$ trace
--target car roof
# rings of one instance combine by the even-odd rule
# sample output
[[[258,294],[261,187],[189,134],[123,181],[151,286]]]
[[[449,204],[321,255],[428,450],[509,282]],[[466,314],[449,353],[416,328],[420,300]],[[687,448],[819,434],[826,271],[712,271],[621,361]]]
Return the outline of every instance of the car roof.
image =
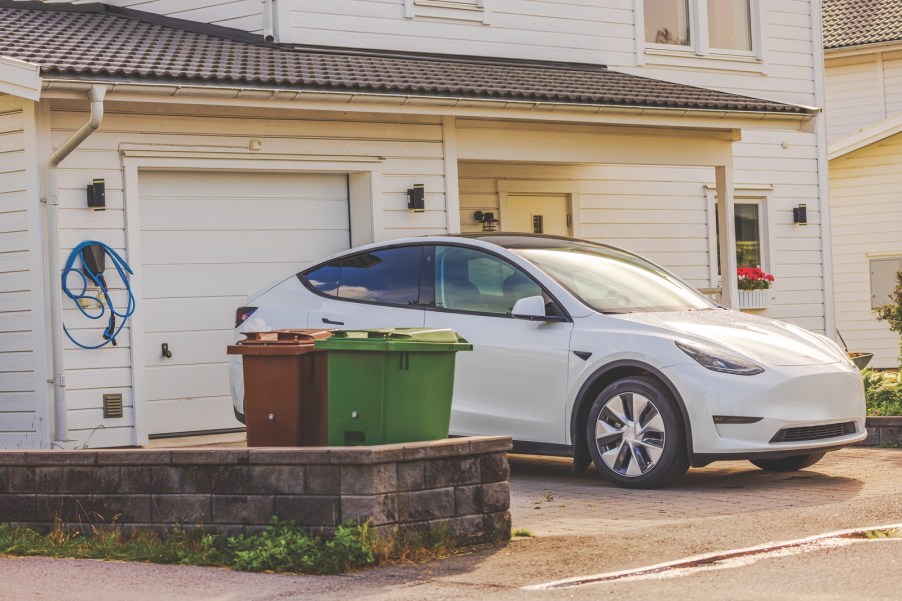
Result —
[[[453,236],[468,239],[476,239],[510,249],[567,247],[575,244],[601,247],[622,251],[624,250],[615,246],[577,238],[542,234],[494,232],[477,232],[475,233],[464,233]]]

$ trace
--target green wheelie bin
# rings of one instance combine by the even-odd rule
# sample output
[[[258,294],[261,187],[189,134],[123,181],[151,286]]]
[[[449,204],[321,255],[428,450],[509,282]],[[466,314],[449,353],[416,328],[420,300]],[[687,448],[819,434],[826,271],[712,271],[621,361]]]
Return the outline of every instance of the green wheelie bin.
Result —
[[[421,329],[395,329],[334,331],[331,338],[315,341],[315,349],[327,351],[328,375],[328,440],[330,446],[372,445],[442,439],[448,437],[456,352],[472,350],[472,346],[451,330]]]

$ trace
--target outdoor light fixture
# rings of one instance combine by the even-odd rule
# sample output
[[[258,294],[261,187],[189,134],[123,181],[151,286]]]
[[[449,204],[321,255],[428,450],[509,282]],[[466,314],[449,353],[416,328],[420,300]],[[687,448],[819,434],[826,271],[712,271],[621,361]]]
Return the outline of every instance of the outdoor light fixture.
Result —
[[[425,212],[425,192],[423,184],[414,184],[413,188],[407,190],[408,209],[415,212]]]
[[[798,207],[793,208],[793,223],[800,225],[807,225],[807,208],[806,204],[799,204]]]
[[[500,220],[496,219],[493,212],[476,211],[474,214],[474,218],[477,222],[482,224],[482,231],[497,231],[498,227],[500,227]]]
[[[87,186],[87,207],[95,210],[105,210],[105,179],[94,179],[92,184]]]

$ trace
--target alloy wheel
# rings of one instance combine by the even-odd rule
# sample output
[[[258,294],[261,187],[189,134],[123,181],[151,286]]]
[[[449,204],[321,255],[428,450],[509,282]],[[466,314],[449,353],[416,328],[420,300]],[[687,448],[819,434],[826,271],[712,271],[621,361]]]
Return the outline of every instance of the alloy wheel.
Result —
[[[602,460],[610,470],[623,476],[632,478],[644,475],[656,466],[664,451],[665,439],[665,424],[657,406],[647,396],[634,392],[624,392],[614,396],[607,401],[598,416],[595,428],[595,441]]]

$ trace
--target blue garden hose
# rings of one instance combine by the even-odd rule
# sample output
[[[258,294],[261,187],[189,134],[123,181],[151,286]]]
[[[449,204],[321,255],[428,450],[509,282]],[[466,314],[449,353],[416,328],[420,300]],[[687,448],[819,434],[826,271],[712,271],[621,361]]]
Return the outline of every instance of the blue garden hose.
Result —
[[[61,284],[63,292],[73,301],[84,316],[95,320],[103,317],[109,307],[110,314],[107,327],[103,331],[104,342],[97,345],[87,345],[75,340],[64,324],[63,329],[68,338],[79,347],[85,349],[98,349],[110,344],[116,347],[116,338],[135,309],[135,299],[131,289],[127,274],[133,274],[132,269],[114,249],[101,242],[89,240],[81,243],[71,252],[61,273]],[[93,245],[101,247],[114,265],[127,293],[127,305],[124,311],[120,312],[115,309],[102,273],[95,274],[88,270],[74,267],[76,259],[81,258],[82,250]],[[69,288],[67,280],[72,273],[78,274],[82,280],[82,290],[76,294]],[[92,314],[79,303],[83,299],[88,299],[100,304],[99,312]],[[88,294],[89,285],[96,286],[102,298]],[[116,317],[121,318],[117,328]]]

